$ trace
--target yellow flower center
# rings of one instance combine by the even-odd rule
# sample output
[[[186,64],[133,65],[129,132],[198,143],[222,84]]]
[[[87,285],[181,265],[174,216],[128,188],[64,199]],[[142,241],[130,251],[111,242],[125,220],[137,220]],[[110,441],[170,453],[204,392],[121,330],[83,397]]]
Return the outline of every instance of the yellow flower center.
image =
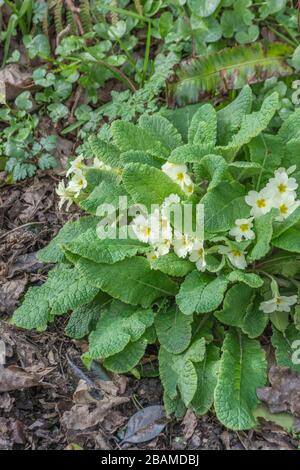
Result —
[[[266,208],[266,200],[264,199],[258,199],[256,205],[257,203],[258,208],[263,209],[261,208]]]
[[[178,181],[183,181],[184,179],[184,173],[180,172],[176,175]]]
[[[249,224],[242,224],[240,225],[240,229],[243,233],[244,232],[248,231],[250,227],[249,228]]]
[[[204,251],[201,247],[198,251],[199,258],[200,257],[204,256],[203,255],[203,251]]]
[[[285,184],[281,183],[278,187],[279,192],[281,193],[285,193],[287,190],[287,186]]]
[[[282,299],[278,297],[276,300],[276,301],[279,306],[282,302]]]
[[[193,185],[188,185],[187,188],[187,193],[192,193],[193,191]]]
[[[142,232],[144,236],[150,236],[151,232],[151,228],[149,227],[144,227],[142,230]]]
[[[279,209],[281,214],[285,215],[287,214],[289,210],[287,206],[284,204],[282,204]]]
[[[235,251],[232,251],[232,255],[235,257],[241,257],[241,252],[237,250],[233,250]]]

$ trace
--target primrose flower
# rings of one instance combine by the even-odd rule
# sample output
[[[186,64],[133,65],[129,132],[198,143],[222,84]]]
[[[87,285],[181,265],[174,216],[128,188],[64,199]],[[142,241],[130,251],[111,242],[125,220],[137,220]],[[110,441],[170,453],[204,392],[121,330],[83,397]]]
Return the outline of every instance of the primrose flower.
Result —
[[[150,263],[156,261],[159,257],[159,253],[155,250],[153,251],[152,251],[146,254],[146,256],[147,258]]]
[[[289,193],[287,193],[287,194],[275,203],[274,206],[275,207],[279,209],[280,215],[275,219],[278,221],[282,221],[284,220],[295,211],[300,204],[300,201],[296,201],[293,194]]]
[[[251,240],[255,239],[255,234],[253,230],[252,231],[253,225],[253,217],[249,219],[237,219],[235,222],[236,227],[232,229],[229,233],[230,236],[235,237],[235,238],[237,242],[241,242],[243,240]]]
[[[293,196],[295,200],[297,196],[296,191],[298,187],[297,182],[295,178],[290,178],[290,174],[291,174],[295,171],[295,167],[291,167],[291,168],[287,170],[283,168],[279,168],[279,169],[275,171],[275,177],[270,179],[268,185],[267,183],[266,190],[268,191],[271,198],[280,201],[284,196],[289,195]]]
[[[79,155],[78,157],[71,162],[71,165],[66,174],[67,177],[71,175],[73,173],[81,172],[82,169],[84,165],[83,163],[84,157],[83,155]]]
[[[272,200],[271,200],[269,192],[265,189],[260,192],[252,191],[249,192],[245,199],[247,204],[252,207],[251,211],[251,215],[258,218],[268,213],[269,213],[272,208]]]
[[[281,312],[285,312],[289,313],[291,311],[291,307],[295,305],[296,304],[298,299],[297,295],[293,295],[295,296],[278,296],[268,301],[262,302],[260,305],[259,309],[265,313],[272,313],[276,311]]]
[[[181,234],[177,230],[174,235],[174,239],[173,243],[174,249],[175,254],[180,258],[185,258],[192,250],[193,246],[193,242],[188,235]]]
[[[68,189],[74,193],[74,197],[77,198],[79,195],[82,189],[85,189],[87,186],[87,181],[82,172],[80,171],[76,172],[73,177],[69,183]]]
[[[68,211],[70,207],[73,202],[74,192],[70,191],[68,187],[66,187],[64,181],[61,181],[56,189],[56,194],[60,197],[59,208],[60,210],[67,201],[66,211]]]
[[[100,160],[96,157],[95,159],[94,157],[93,166],[94,168],[104,170],[109,171],[113,168],[111,166],[107,165],[102,161]]]
[[[187,172],[188,172],[188,167],[184,164],[177,164],[166,162],[162,167],[162,171],[170,177],[173,181],[177,183],[186,194],[192,194],[194,190],[194,185],[190,177]]]
[[[150,239],[152,234],[151,221],[147,218],[144,216],[140,214],[134,219],[131,225],[133,231],[137,237],[139,241],[146,243],[150,242]]]
[[[220,246],[219,248],[219,252],[220,254],[224,254],[226,255],[233,266],[241,270],[244,270],[247,266],[246,257],[245,259],[245,254],[243,251],[236,249],[237,250],[229,248],[231,247]]]
[[[196,240],[193,245],[190,254],[189,260],[196,263],[196,266],[199,271],[204,272],[207,264],[205,260],[205,254],[203,241]]]
[[[171,248],[171,241],[168,239],[164,239],[159,243],[158,243],[155,245],[156,251],[159,256],[162,256],[168,254]]]

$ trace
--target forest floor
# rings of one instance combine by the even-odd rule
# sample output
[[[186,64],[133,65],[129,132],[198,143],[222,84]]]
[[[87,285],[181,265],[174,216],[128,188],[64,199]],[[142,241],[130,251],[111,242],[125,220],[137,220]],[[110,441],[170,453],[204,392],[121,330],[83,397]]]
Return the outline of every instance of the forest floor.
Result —
[[[257,430],[248,432],[231,432],[224,429],[211,414],[199,419],[189,411],[182,422],[170,421],[158,437],[144,444],[120,444],[127,424],[133,414],[150,405],[162,405],[162,388],[156,377],[138,380],[124,376],[114,378],[114,382],[104,382],[94,373],[90,378],[100,395],[105,394],[105,400],[100,400],[96,393],[93,400],[87,399],[82,380],[85,374],[80,363],[80,354],[86,350],[87,342],[70,340],[63,334],[67,318],[60,319],[45,332],[39,333],[19,330],[9,325],[8,321],[28,285],[42,283],[50,266],[41,265],[35,257],[35,252],[46,245],[68,219],[74,219],[80,214],[75,211],[64,213],[58,210],[55,189],[58,179],[54,172],[43,172],[34,178],[12,185],[1,187],[0,193],[0,339],[5,345],[6,364],[9,368],[11,375],[0,378],[0,449],[58,449],[73,448],[75,444],[85,449],[139,448],[146,449],[180,449],[275,450],[289,450],[297,448],[298,442],[282,429],[264,421]]]

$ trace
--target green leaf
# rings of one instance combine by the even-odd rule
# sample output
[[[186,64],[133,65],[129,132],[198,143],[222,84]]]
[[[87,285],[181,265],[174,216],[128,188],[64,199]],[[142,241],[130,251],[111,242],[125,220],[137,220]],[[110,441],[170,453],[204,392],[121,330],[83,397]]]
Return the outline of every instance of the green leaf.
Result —
[[[177,285],[166,275],[157,271],[151,270],[149,263],[145,258],[139,257],[134,257],[123,260],[112,265],[102,264],[98,264],[89,260],[81,258],[78,263],[77,266],[82,275],[88,279],[92,284],[113,297],[127,303],[134,305],[150,306],[155,299],[164,296],[174,296],[177,292]]]
[[[100,139],[96,136],[89,136],[88,143],[94,157],[98,158],[99,160],[112,167],[116,167],[117,168],[121,166],[120,156],[120,152],[118,148],[114,145],[106,142]]]
[[[152,116],[145,114],[140,117],[139,122],[139,126],[144,129],[152,135],[156,139],[160,141],[170,152],[183,144],[181,136],[175,127],[164,117],[157,114]]]
[[[231,139],[233,134],[237,132],[241,125],[244,116],[250,113],[252,104],[252,92],[250,86],[245,85],[241,91],[237,98],[228,105],[222,109],[217,112],[218,143],[221,145],[227,145]]]
[[[273,229],[274,238],[277,238],[283,234],[290,228],[297,224],[300,220],[300,207],[299,207],[288,217],[282,222],[278,222],[278,223],[274,225],[274,231]]]
[[[49,313],[50,308],[49,307],[48,297],[50,296],[49,291],[47,287],[42,286],[40,287],[31,287],[25,295],[21,305],[14,313],[12,323],[19,327],[27,329],[36,329],[42,331],[46,329],[48,321]]]
[[[230,288],[225,297],[223,307],[221,311],[215,313],[215,317],[221,322],[226,325],[238,327],[242,329],[244,333],[248,335],[252,338],[256,338],[262,334],[268,322],[268,316],[259,310],[259,304],[256,300],[256,293],[252,288],[245,284],[237,284]]]
[[[188,4],[191,10],[196,16],[201,17],[208,17],[212,15],[216,10],[221,2],[221,0],[188,0]]]
[[[170,276],[177,277],[185,277],[189,273],[194,270],[194,264],[186,259],[181,259],[174,253],[169,253],[160,257],[156,260],[151,263],[151,267],[156,270],[158,270]]]
[[[168,160],[170,162],[179,164],[190,163],[196,163],[201,161],[203,157],[212,153],[213,149],[211,145],[187,144],[174,150],[171,154]]]
[[[29,91],[25,91],[18,95],[18,96],[15,101],[15,105],[16,105],[18,109],[22,110],[29,111],[31,110],[33,106],[31,94]]]
[[[300,46],[298,46],[294,51],[292,58],[292,64],[293,66],[297,71],[300,70]]]
[[[225,180],[229,177],[228,169],[228,165],[224,158],[220,156],[216,155],[207,155],[201,159],[200,163],[194,163],[194,170],[196,177],[198,181],[203,181],[203,179],[209,179],[210,181],[207,191],[212,189],[220,183]]]
[[[240,130],[233,137],[226,147],[217,147],[217,151],[221,153],[227,160],[232,161],[242,146],[249,143],[252,139],[256,137],[265,129],[266,129],[271,120],[274,116],[278,108],[279,100],[279,95],[275,92],[266,98],[263,103],[260,110],[244,116],[242,121]]]
[[[126,258],[134,256],[139,253],[145,253],[151,249],[149,246],[137,240],[128,239],[99,239],[96,230],[93,228],[88,230],[78,237],[76,241],[65,244],[64,247],[70,252],[81,256],[97,263],[113,264]]]
[[[183,315],[177,307],[172,307],[165,311],[159,311],[155,318],[155,326],[158,339],[162,347],[163,347],[169,352],[175,354],[182,353],[189,346],[192,335],[192,331],[191,324],[193,320],[193,316],[189,316]]]
[[[139,163],[148,165],[160,169],[162,165],[162,161],[148,153],[143,151],[129,151],[121,154],[121,158],[122,166],[129,165],[127,164],[134,163]]]
[[[178,184],[174,182],[164,173],[162,171],[147,165],[133,163],[126,166],[123,173],[123,184],[135,203],[145,204],[148,208],[153,204],[157,204],[161,205],[170,194],[176,194],[185,199],[186,197]]]
[[[274,77],[291,75],[293,72],[291,67],[287,65],[287,60],[291,53],[292,49],[288,46],[278,43],[263,45],[259,43],[255,43],[248,47],[242,46],[227,48],[218,52],[213,52],[207,55],[183,61],[177,69],[175,74],[167,83],[167,90],[168,102],[170,105],[175,103],[181,106],[186,104],[198,102],[204,92],[213,92],[217,91],[222,92],[232,89],[240,89],[245,85],[264,81],[269,78]]]
[[[62,247],[65,243],[72,242],[85,231],[91,228],[95,228],[100,221],[94,217],[83,217],[75,221],[70,221],[65,224],[56,236],[46,247],[38,251],[37,258],[41,261],[45,263],[56,263],[62,261],[64,257],[64,253]]]
[[[205,230],[210,233],[215,233],[228,231],[234,226],[237,219],[248,217],[249,213],[249,207],[245,201],[245,191],[242,186],[235,182],[227,183],[229,182],[222,182],[206,194],[201,201],[204,205],[205,217]]]
[[[194,313],[206,313],[211,312],[218,308],[223,300],[224,294],[227,288],[228,282],[225,276],[221,275],[219,277],[215,278],[203,273],[199,273],[198,271],[192,271],[185,279],[180,288],[180,290],[176,298],[177,304],[184,315],[190,315]]]
[[[113,136],[114,142],[117,146],[122,152],[130,151],[132,150],[149,152],[151,154],[160,158],[165,159],[167,158],[170,152],[164,145],[149,132],[131,123],[123,121],[114,121],[111,127],[111,131]]]
[[[129,342],[122,351],[107,358],[104,362],[104,367],[109,370],[113,372],[118,374],[125,373],[133,369],[140,361],[144,355],[147,345],[146,339],[142,338],[137,341],[133,342]]]
[[[267,365],[265,355],[258,342],[249,338],[237,331],[233,330],[227,333],[223,346],[223,351],[220,366],[217,386],[215,392],[215,400],[214,404],[216,413],[219,420],[228,428],[234,430],[246,430],[255,426],[256,422],[253,416],[253,411],[255,407],[259,402],[256,395],[257,388],[263,387],[266,382]]]
[[[262,171],[266,174],[262,176],[268,177],[277,169],[280,167],[284,153],[284,145],[281,139],[276,135],[272,135],[263,133],[252,139],[249,144],[250,158],[253,163],[257,163],[262,167]]]
[[[189,143],[197,145],[210,145],[215,146],[216,142],[217,132],[217,114],[214,108],[211,104],[203,104],[194,115],[188,132],[188,139]]]
[[[300,231],[294,228],[291,228],[285,232],[277,238],[272,242],[273,246],[289,252],[298,253],[300,253]]]
[[[246,273],[242,271],[238,270],[239,271],[232,271],[228,276],[228,280],[233,283],[237,282],[241,282],[245,284],[254,289],[261,288],[264,282],[259,275],[252,273]]]
[[[180,392],[181,397],[185,405],[188,406],[192,400],[196,392],[198,378],[194,363],[200,362],[204,359],[205,353],[205,341],[203,337],[193,343],[187,351],[181,354],[175,355],[170,353],[161,346],[159,353],[159,366],[160,376],[166,393],[170,399],[175,400]]]
[[[300,336],[299,331],[292,325],[290,325],[283,334],[275,328],[273,328],[272,344],[275,349],[275,354],[278,365],[282,367],[288,367],[300,375],[300,365],[297,360],[294,361],[296,355],[298,359],[300,354],[297,355],[297,349],[299,352],[300,342],[299,344]]]
[[[153,313],[151,309],[142,309],[126,305],[118,301],[113,301],[109,307],[102,312],[95,330],[89,335],[89,348],[88,355],[92,358],[107,358],[123,351],[130,341],[134,342],[140,339],[147,328],[153,324],[154,318]]]
[[[65,334],[70,337],[76,339],[80,339],[88,335],[95,328],[101,313],[101,309],[111,301],[110,297],[106,294],[100,292],[95,299],[91,302],[87,304],[83,305],[79,307],[73,311],[67,324],[65,328]]]
[[[255,219],[254,226],[255,231],[256,235],[256,242],[253,248],[248,257],[248,262],[253,263],[251,262],[257,261],[267,255],[271,248],[270,244],[272,239],[273,231],[273,226],[274,214],[272,210],[271,212],[259,218]]]
[[[119,197],[123,196],[126,192],[123,186],[112,183],[114,182],[101,181],[99,185],[95,187],[86,199],[80,201],[80,207],[90,213],[96,215],[99,207],[103,205],[109,204],[118,209],[119,203]]]
[[[279,138],[286,144],[287,144],[291,141],[296,139],[299,140],[300,136],[300,108],[296,108],[294,112],[295,113],[290,114],[288,118],[284,121],[278,133]]]
[[[207,347],[204,359],[202,362],[195,364],[198,379],[197,382],[197,390],[190,405],[197,415],[205,415],[210,409],[214,400],[214,391],[217,384],[217,380],[220,360],[220,349],[214,345],[210,344]]]

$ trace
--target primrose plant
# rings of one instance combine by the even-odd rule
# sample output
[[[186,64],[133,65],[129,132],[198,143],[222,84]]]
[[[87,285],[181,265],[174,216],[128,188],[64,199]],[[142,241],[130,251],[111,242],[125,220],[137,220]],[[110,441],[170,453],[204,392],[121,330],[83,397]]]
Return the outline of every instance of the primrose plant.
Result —
[[[72,312],[66,327],[66,335],[78,339],[89,336],[89,349],[81,358],[88,367],[93,360],[100,361],[107,370],[116,373],[131,373],[137,377],[157,372],[163,385],[166,414],[181,417],[188,407],[200,416],[213,409],[220,421],[230,429],[240,430],[255,427],[259,401],[255,392],[267,382],[267,358],[260,339],[264,334],[264,343],[270,333],[277,364],[300,372],[299,364],[293,362],[293,345],[300,337],[300,308],[297,304],[300,282],[300,219],[299,192],[300,110],[296,110],[274,135],[271,122],[278,112],[278,95],[274,92],[264,100],[260,110],[252,112],[252,91],[247,85],[234,102],[217,111],[210,103],[140,117],[138,124],[117,120],[111,126],[112,140],[108,143],[96,137],[90,137],[87,153],[77,158],[68,171],[68,183],[60,183],[57,191],[63,204],[77,203],[88,215],[65,225],[49,245],[39,252],[39,259],[47,263],[56,263],[45,285],[30,287],[12,321],[19,327],[43,330],[60,315]],[[181,223],[187,213],[191,214],[189,224]]]

